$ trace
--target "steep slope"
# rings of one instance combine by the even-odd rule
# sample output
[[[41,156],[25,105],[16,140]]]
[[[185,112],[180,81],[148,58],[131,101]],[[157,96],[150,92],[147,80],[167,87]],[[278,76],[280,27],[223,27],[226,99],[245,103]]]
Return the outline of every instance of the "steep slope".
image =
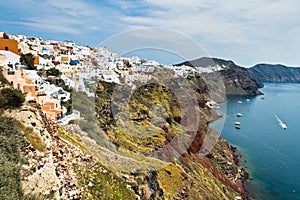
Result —
[[[261,81],[266,82],[282,82],[299,83],[300,81],[300,68],[290,67],[284,66],[284,65],[258,64],[248,70],[255,76],[255,77]]]
[[[237,166],[236,159],[233,153],[234,149],[223,140],[219,140],[215,148],[208,157],[202,157],[197,153],[200,149],[199,141],[203,140],[204,133],[198,135],[187,152],[177,159],[156,170],[143,171],[133,167],[130,172],[115,170],[111,165],[124,165],[124,161],[120,160],[120,153],[111,151],[83,138],[74,131],[76,126],[70,125],[68,131],[47,119],[37,106],[25,105],[19,110],[12,110],[3,114],[8,117],[13,117],[18,121],[17,125],[23,133],[28,143],[22,150],[21,156],[25,161],[21,168],[22,187],[26,195],[34,195],[36,199],[159,199],[234,199],[238,196],[245,195],[242,183],[247,174]],[[141,161],[136,157],[129,157],[127,161],[140,163]],[[143,157],[142,162],[156,162],[153,158]]]
[[[14,120],[9,126],[19,130],[19,139],[25,140],[19,151],[14,151],[14,155],[19,155],[20,159],[18,173],[20,177],[20,194],[28,195],[28,199],[118,199],[122,200],[135,199],[226,199],[230,200],[242,196],[244,200],[248,198],[241,182],[248,176],[238,165],[234,148],[221,138],[217,140],[219,135],[209,128],[208,124],[214,112],[205,106],[204,90],[201,82],[193,81],[194,88],[198,93],[197,99],[201,115],[199,119],[199,127],[189,146],[183,147],[187,150],[178,157],[172,158],[180,146],[175,145],[173,149],[167,149],[164,154],[153,157],[153,152],[160,148],[164,148],[177,134],[187,134],[180,131],[179,123],[182,119],[180,114],[181,112],[189,114],[189,110],[180,107],[171,91],[161,85],[147,85],[137,90],[132,96],[129,107],[131,119],[146,131],[149,127],[156,134],[146,137],[135,137],[133,133],[135,128],[128,125],[125,130],[119,123],[124,119],[119,118],[120,122],[113,118],[110,106],[111,95],[115,84],[101,82],[97,91],[96,108],[88,105],[95,99],[79,97],[85,107],[92,109],[91,115],[95,115],[95,111],[103,113],[97,116],[97,123],[89,116],[87,111],[83,115],[88,122],[85,126],[73,124],[63,127],[49,120],[42,112],[38,105],[27,103],[20,107],[3,110],[3,117]],[[151,117],[152,110],[148,108],[155,104],[161,105],[165,108],[166,120]],[[5,127],[0,127],[0,138],[7,133]],[[210,150],[204,144],[216,143],[215,149]],[[94,130],[93,134],[84,132],[80,129]],[[104,142],[105,138],[110,140],[111,144]],[[87,138],[88,133],[94,140]],[[117,97],[123,99],[121,93]],[[98,132],[99,125],[103,128]],[[15,175],[5,174],[9,177]],[[6,197],[2,199],[15,199]]]
[[[187,61],[176,65],[178,66],[185,65],[201,70],[201,68],[206,68],[211,69],[211,71],[219,72],[223,79],[226,90],[227,95],[258,95],[263,94],[258,89],[264,87],[260,80],[255,77],[245,68],[236,65],[233,61],[229,61],[215,58],[208,58],[204,57],[204,58],[197,59],[192,61]]]
[[[110,160],[103,159],[99,149],[94,151],[99,156],[95,155],[105,166],[109,165],[128,180],[132,180],[131,187],[139,198],[144,199],[234,199],[238,196],[243,196],[247,200],[247,194],[244,190],[242,182],[248,175],[239,167],[234,152],[235,150],[222,139],[217,140],[219,135],[209,128],[209,123],[215,113],[205,105],[208,95],[202,81],[196,81],[193,76],[190,80],[197,95],[198,112],[200,113],[199,126],[189,146],[185,146],[186,150],[180,155],[180,141],[176,141],[170,149],[168,145],[176,140],[176,136],[186,134],[180,127],[180,123],[183,119],[182,113],[191,113],[184,107],[180,107],[176,97],[168,88],[162,85],[148,84],[136,89],[131,95],[128,104],[123,105],[122,100],[126,99],[125,92],[126,88],[117,94],[112,102],[112,97],[115,89],[118,85],[106,82],[100,82],[96,93],[98,98],[94,99],[83,96],[74,100],[77,108],[81,108],[86,122],[79,122],[84,131],[100,145],[113,155],[114,159]],[[159,117],[152,114],[158,106],[164,108],[164,114]],[[210,144],[218,143],[212,151],[203,143]],[[92,105],[95,100],[96,109],[92,108],[88,111],[86,105]],[[98,117],[96,121],[92,121],[94,116]],[[118,109],[113,112],[116,103]],[[209,157],[204,156],[210,151]],[[130,119],[123,117],[129,115]],[[104,141],[110,141],[111,145]],[[99,147],[94,144],[95,149]],[[99,124],[98,129],[95,123]]]
[[[34,195],[36,199],[135,199],[135,194],[133,190],[128,187],[128,183],[119,177],[109,169],[102,164],[94,155],[93,150],[86,145],[90,143],[75,133],[68,132],[58,125],[47,119],[38,106],[27,104],[20,109],[7,111],[4,114],[5,117],[13,117],[16,121],[15,126],[19,128],[28,144],[23,148],[21,153],[22,159],[27,160],[22,164],[21,171],[21,184],[25,195]]]

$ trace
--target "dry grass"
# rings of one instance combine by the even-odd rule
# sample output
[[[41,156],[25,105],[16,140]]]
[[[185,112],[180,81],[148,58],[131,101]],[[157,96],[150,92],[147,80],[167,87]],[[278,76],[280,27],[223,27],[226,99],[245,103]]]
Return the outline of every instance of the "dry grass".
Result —
[[[24,126],[21,122],[17,122],[16,124],[20,129],[29,143],[35,148],[39,151],[41,152],[45,152],[46,150],[46,145],[42,139],[41,138],[39,134],[34,131],[32,127],[28,127]]]
[[[39,151],[44,152],[45,152],[46,148],[46,144],[42,141],[41,137],[35,132],[34,132],[33,128],[29,127],[27,127],[22,130],[24,134],[26,139],[30,142],[31,145]]]

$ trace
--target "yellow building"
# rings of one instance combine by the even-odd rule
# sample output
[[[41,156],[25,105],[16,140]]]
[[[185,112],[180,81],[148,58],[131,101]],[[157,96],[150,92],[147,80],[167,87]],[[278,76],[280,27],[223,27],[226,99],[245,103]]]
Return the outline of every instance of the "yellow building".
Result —
[[[61,63],[66,63],[64,62],[70,63],[71,58],[69,57],[71,56],[66,56],[68,55],[65,56],[61,56]]]

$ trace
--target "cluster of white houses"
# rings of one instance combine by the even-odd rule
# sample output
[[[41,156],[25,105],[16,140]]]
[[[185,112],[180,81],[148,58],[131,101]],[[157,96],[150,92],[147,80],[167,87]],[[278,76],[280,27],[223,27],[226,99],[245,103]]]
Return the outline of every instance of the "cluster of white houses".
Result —
[[[55,85],[48,83],[38,75],[37,71],[42,70],[47,70],[54,68],[60,71],[60,77],[67,86],[81,90],[86,92],[90,96],[95,95],[89,91],[85,84],[97,80],[101,80],[109,82],[120,83],[121,78],[123,84],[131,84],[137,80],[145,82],[151,78],[151,74],[154,70],[153,66],[165,67],[174,70],[179,76],[184,76],[196,70],[188,66],[182,66],[178,67],[171,65],[162,65],[157,62],[153,61],[142,60],[138,57],[126,58],[119,56],[115,53],[110,52],[105,48],[91,48],[87,46],[79,46],[69,40],[61,42],[50,40],[46,40],[36,37],[29,37],[22,35],[9,35],[4,32],[0,32],[0,67],[5,78],[16,88],[20,89],[26,96],[26,100],[31,101],[35,101],[41,105],[43,111],[52,119],[56,119],[65,116],[67,110],[61,105],[62,101],[67,101],[70,97],[70,93]],[[34,56],[34,64],[38,70],[27,70],[26,67],[21,65],[20,60],[20,55],[30,53]]]

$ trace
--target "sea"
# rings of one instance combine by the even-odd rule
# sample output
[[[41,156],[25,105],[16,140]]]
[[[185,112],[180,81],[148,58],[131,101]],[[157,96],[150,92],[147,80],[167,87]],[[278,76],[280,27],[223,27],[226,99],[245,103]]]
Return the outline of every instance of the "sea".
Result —
[[[223,118],[212,123],[210,126],[220,132],[222,136],[231,144],[237,147],[241,155],[241,165],[247,169],[251,177],[247,184],[247,189],[254,198],[260,200],[289,200],[300,199],[300,84],[288,83],[264,83],[265,87],[261,90],[264,94],[263,96],[247,97],[236,96],[227,98],[227,102],[221,105],[218,111],[224,114]],[[283,129],[279,124],[276,115],[287,125],[287,129]],[[235,128],[235,121],[240,122],[240,129]],[[237,117],[235,113],[241,113],[243,117]]]

